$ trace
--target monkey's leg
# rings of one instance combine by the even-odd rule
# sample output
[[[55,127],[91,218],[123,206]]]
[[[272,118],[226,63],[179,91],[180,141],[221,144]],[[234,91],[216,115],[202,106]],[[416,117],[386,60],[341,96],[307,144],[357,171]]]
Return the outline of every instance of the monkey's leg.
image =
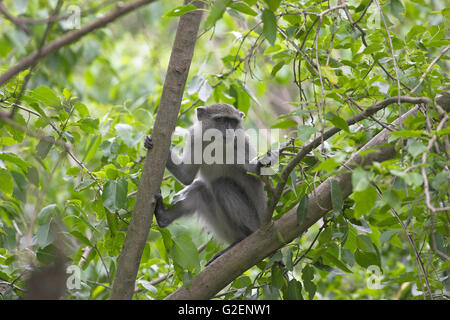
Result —
[[[212,182],[212,186],[213,192],[218,205],[226,218],[221,222],[227,226],[222,226],[223,229],[231,230],[231,234],[227,238],[228,243],[233,243],[242,240],[258,228],[260,224],[258,211],[256,207],[247,193],[237,182],[230,178],[226,177],[221,177]]]
[[[194,213],[203,202],[204,204],[204,198],[209,192],[203,182],[196,180],[192,184],[188,186],[184,189],[177,195],[177,199],[175,203],[168,209],[164,208],[164,206],[161,195],[158,195],[156,200],[155,215],[157,222],[160,227],[166,227],[175,220],[183,216],[190,215]]]

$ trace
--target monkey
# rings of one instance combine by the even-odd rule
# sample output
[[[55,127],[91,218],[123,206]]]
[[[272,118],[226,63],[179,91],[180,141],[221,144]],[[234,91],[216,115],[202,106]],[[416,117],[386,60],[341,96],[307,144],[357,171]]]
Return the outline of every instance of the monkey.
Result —
[[[175,201],[169,209],[165,208],[160,193],[155,196],[156,203],[154,212],[158,226],[163,228],[182,216],[189,216],[196,213],[204,228],[218,240],[226,243],[230,246],[214,256],[207,265],[234,245],[248,236],[259,228],[266,208],[267,195],[264,190],[264,185],[259,175],[262,167],[268,167],[272,165],[276,156],[275,152],[268,152],[264,158],[256,161],[254,157],[256,152],[250,144],[248,136],[243,132],[242,121],[244,114],[231,105],[224,103],[219,103],[208,106],[196,107],[197,122],[190,128],[181,159],[171,150],[165,166],[173,176],[186,187],[175,196]],[[209,163],[204,159],[195,162],[195,153],[204,152],[212,143],[223,142],[219,148],[214,149],[215,162]],[[145,137],[144,145],[148,150],[153,147],[152,135]],[[206,135],[209,130],[216,133],[213,141],[208,141]],[[195,143],[199,143],[200,148],[195,151]],[[238,141],[244,142],[239,145],[245,148],[240,150]]]

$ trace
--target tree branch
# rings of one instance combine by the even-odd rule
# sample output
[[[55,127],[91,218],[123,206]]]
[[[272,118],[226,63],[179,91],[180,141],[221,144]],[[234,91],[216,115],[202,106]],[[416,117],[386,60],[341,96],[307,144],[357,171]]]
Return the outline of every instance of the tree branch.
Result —
[[[154,195],[158,192],[162,181],[171,142],[171,136],[175,128],[186,82],[192,58],[203,10],[196,10],[181,16],[177,30],[159,106],[152,134],[154,145],[152,149],[148,151],[139,185],[134,208],[124,243],[118,262],[116,275],[112,286],[111,299],[131,299],[135,290],[135,282],[142,254],[152,222],[155,203]],[[203,8],[204,3],[199,1],[194,4],[199,8]]]
[[[362,151],[382,146],[386,144],[390,135],[388,130],[384,129],[370,141],[357,153],[341,167],[342,173],[329,178],[321,184],[309,198],[306,219],[299,225],[297,221],[296,208],[291,209],[279,219],[264,226],[237,244],[214,261],[206,268],[194,277],[188,290],[183,286],[167,297],[167,299],[209,299],[246,270],[265,258],[273,252],[287,244],[300,235],[321,218],[332,208],[331,199],[331,179],[335,180],[339,184],[344,198],[349,196],[352,192],[352,173],[347,170],[358,165],[367,165],[375,161],[383,161],[394,157],[394,147],[383,147],[377,152],[368,153],[363,159],[360,155]],[[404,114],[393,123],[396,125],[401,124],[407,116],[415,114],[418,109],[418,105]]]
[[[155,1],[156,0],[137,0],[128,4],[119,5],[112,11],[100,18],[88,24],[81,28],[68,33],[44,46],[39,50],[32,53],[21,60],[14,66],[0,76],[0,87],[20,72],[28,68],[34,62],[37,57],[42,58],[59,49],[64,46],[75,42],[84,36],[95,30],[100,28],[114,21],[118,18],[142,6]]]
[[[292,171],[306,155],[319,146],[323,140],[327,140],[342,129],[334,127],[327,130],[321,135],[308,144],[303,147],[299,153],[289,162],[281,173],[281,179],[274,191],[273,197],[271,198],[266,212],[265,217],[271,218],[273,211],[281,196],[287,181]],[[397,97],[392,97],[384,100],[367,108],[363,111],[354,116],[347,119],[346,121],[349,126],[354,124],[372,115],[391,104],[395,103],[399,100],[404,103],[409,103],[418,104],[422,103],[431,104],[431,100],[425,97],[418,97],[401,96]]]

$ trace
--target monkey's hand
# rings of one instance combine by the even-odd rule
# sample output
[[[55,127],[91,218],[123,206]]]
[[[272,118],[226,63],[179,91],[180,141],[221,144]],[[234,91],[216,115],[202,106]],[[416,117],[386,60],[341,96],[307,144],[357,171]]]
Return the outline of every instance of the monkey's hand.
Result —
[[[167,221],[167,215],[165,215],[165,210],[163,200],[161,193],[157,193],[154,197],[155,197],[155,201],[156,201],[154,214],[159,227],[163,228],[167,227],[170,223],[170,221]]]
[[[150,134],[145,137],[144,146],[145,148],[149,149],[149,150],[153,148],[153,143],[151,134]]]
[[[278,151],[268,151],[264,157],[259,160],[258,161],[258,165],[261,167],[270,167],[277,162],[279,154]]]

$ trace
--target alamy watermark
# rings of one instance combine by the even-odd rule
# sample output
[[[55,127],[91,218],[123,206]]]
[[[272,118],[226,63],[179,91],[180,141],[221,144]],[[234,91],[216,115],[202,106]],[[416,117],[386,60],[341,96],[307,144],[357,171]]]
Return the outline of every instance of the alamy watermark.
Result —
[[[63,29],[68,30],[80,29],[81,27],[81,9],[79,6],[75,5],[70,5],[65,9],[64,18],[60,20],[60,25],[61,25]]]
[[[278,159],[279,155],[278,151],[280,144],[280,131],[277,129],[228,129],[224,132],[214,128],[203,130],[201,125],[194,127],[194,133],[180,140],[186,142],[184,148],[180,146],[174,146],[171,159],[174,164],[205,164],[209,165],[218,164],[233,164],[249,166],[260,164],[260,175],[271,175],[278,172]],[[184,153],[179,157],[182,149]]]
[[[370,265],[367,269],[366,274],[368,274],[368,276],[366,280],[366,284],[369,289],[373,289],[377,290],[382,289],[381,280],[382,282],[383,277],[382,272],[379,266],[375,265]]]

